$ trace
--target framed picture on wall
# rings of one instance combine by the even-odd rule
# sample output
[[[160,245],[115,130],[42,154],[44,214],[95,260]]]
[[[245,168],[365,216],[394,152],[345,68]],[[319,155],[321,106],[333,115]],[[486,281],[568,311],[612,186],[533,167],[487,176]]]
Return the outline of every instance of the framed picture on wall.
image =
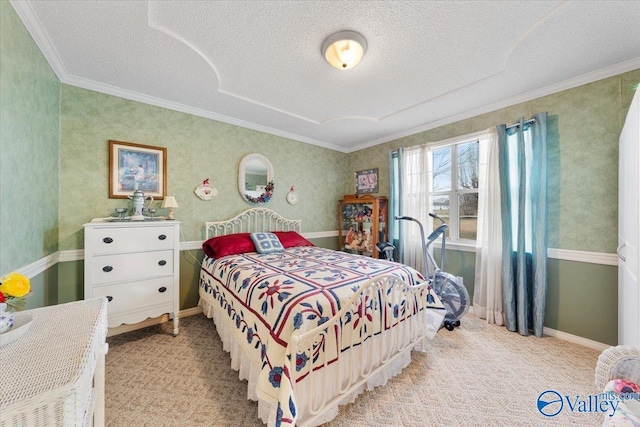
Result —
[[[374,169],[369,169],[355,172],[355,185],[356,189],[355,193],[358,194],[378,193],[378,168],[372,168]]]
[[[167,159],[166,148],[109,140],[109,197],[123,199],[133,195],[134,191],[139,190],[143,191],[146,196],[151,196],[156,200],[165,198],[167,183],[166,179]]]

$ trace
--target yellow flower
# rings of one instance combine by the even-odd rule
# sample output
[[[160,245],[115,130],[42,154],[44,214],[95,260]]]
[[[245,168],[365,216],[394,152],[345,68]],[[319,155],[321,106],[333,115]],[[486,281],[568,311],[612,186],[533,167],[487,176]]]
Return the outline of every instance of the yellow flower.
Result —
[[[10,273],[1,279],[0,291],[6,296],[20,298],[28,294],[30,290],[30,282],[28,278],[18,273]]]

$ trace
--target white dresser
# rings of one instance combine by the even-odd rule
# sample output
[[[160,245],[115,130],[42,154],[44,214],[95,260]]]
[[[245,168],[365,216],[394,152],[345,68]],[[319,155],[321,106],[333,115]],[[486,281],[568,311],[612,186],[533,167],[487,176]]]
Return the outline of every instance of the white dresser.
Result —
[[[100,298],[22,311],[18,315],[32,315],[31,326],[26,334],[15,341],[0,347],[0,362],[2,373],[0,380],[0,427],[91,426],[103,426],[105,419],[104,409],[105,357],[108,347],[105,341],[107,332],[107,300]]]
[[[108,308],[108,324],[110,328],[139,322],[168,313],[173,320],[174,335],[178,335],[179,289],[179,222],[162,220],[139,222],[112,222],[94,221],[84,225],[85,254],[84,267],[84,298],[106,297],[109,301]]]

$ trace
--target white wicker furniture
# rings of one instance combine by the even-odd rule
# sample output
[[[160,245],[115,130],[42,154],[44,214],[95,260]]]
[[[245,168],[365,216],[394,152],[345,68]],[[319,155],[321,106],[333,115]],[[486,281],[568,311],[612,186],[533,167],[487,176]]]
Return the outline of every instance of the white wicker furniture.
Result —
[[[614,379],[624,379],[640,385],[640,347],[628,346],[622,345],[620,346],[610,347],[602,352],[597,361],[595,373],[595,383],[598,390],[603,390],[607,383]]]
[[[613,414],[603,414],[603,427],[616,426],[620,427],[627,426],[636,426],[640,424],[640,401],[632,390],[638,390],[635,387],[631,388],[629,382],[640,386],[640,347],[624,345],[614,346],[603,351],[597,361],[595,373],[595,383],[598,391],[621,398],[617,403],[616,409]],[[623,397],[627,386],[632,392]]]
[[[104,356],[109,349],[106,343],[107,323],[107,302],[105,298],[101,298],[24,311],[34,318],[27,334],[10,344],[0,347],[0,364],[2,371],[0,382],[0,427],[49,426],[104,426]]]
[[[173,320],[173,334],[178,335],[179,289],[179,231],[180,223],[176,221],[152,221],[112,222],[96,221],[84,225],[85,234],[84,288],[85,298],[106,297],[109,301],[109,314],[108,323],[110,328],[139,322],[168,313]]]

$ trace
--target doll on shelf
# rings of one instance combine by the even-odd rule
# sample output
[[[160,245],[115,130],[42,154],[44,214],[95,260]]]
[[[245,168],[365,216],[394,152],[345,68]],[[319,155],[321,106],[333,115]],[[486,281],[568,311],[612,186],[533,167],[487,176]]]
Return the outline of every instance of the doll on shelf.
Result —
[[[370,230],[366,230],[364,236],[363,240],[360,244],[360,250],[368,252],[372,252],[373,250],[373,245],[371,237],[371,233]]]
[[[364,237],[362,231],[358,231],[355,235],[353,240],[351,244],[349,245],[345,245],[346,250],[347,249],[354,250],[363,250],[361,249],[362,245],[363,240],[364,242]]]
[[[356,236],[355,231],[354,233],[354,228],[351,224],[351,226],[349,226],[348,231],[346,235],[345,242],[346,240],[346,246],[351,246]]]

